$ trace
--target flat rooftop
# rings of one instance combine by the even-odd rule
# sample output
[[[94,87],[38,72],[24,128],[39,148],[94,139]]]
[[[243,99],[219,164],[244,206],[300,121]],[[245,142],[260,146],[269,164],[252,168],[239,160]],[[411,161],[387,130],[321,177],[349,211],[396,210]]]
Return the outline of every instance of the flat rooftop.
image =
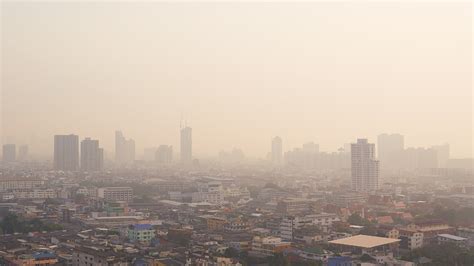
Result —
[[[350,246],[362,248],[372,248],[399,242],[401,240],[397,239],[394,239],[390,238],[380,237],[365,235],[355,235],[357,236],[353,236],[341,239],[330,241],[328,242],[331,244]]]

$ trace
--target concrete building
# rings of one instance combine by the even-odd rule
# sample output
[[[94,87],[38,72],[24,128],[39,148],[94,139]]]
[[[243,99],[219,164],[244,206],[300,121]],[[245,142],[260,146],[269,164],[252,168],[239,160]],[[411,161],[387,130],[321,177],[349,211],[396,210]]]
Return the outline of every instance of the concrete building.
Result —
[[[75,171],[79,169],[79,139],[77,135],[70,134],[72,135],[54,135],[54,170],[71,171]]]
[[[293,215],[308,212],[313,211],[315,205],[317,201],[318,200],[303,198],[288,198],[278,202],[277,205],[276,210],[277,208],[278,213],[285,215]]]
[[[277,136],[272,139],[271,148],[271,160],[273,165],[276,166],[281,166],[281,165],[283,161],[283,154],[282,141],[281,137]]]
[[[91,138],[85,138],[81,143],[81,170],[86,171],[98,171],[102,170],[103,166],[103,149],[99,147],[99,141],[90,139]]]
[[[98,189],[98,197],[104,199],[105,201],[109,201],[113,202],[118,201],[122,201],[131,202],[133,199],[133,189],[130,187],[104,187]]]
[[[352,189],[359,192],[372,192],[378,189],[379,175],[379,162],[375,158],[375,144],[368,143],[367,139],[358,139],[356,143],[351,144],[351,167],[352,185]]]
[[[224,203],[225,193],[221,181],[211,181],[203,180],[198,182],[198,186],[197,187],[198,191],[192,194],[192,202],[204,202],[218,205]]]
[[[134,162],[135,158],[135,141],[132,139],[126,139],[121,131],[116,131],[115,134],[115,159],[116,163],[121,164],[129,164]]]
[[[37,188],[39,189],[17,189],[12,191],[13,194],[16,199],[41,199],[54,198],[58,198],[58,196],[57,192],[53,189],[41,189]]]
[[[79,247],[81,246],[73,248],[72,261],[72,266],[126,266],[131,264],[128,258],[120,253],[115,252],[109,249],[102,248],[98,247]]]
[[[172,163],[173,157],[173,147],[170,145],[160,145],[157,149],[155,155],[155,161],[159,164],[168,164]]]
[[[23,145],[19,147],[19,151],[18,158],[19,161],[25,161],[29,159],[29,149],[27,145]]]
[[[3,157],[2,157],[4,162],[12,162],[16,161],[16,145],[14,144],[4,144],[3,147],[2,153]]]
[[[437,163],[439,168],[445,168],[448,166],[448,162],[450,158],[450,146],[449,144],[446,144],[442,145],[437,145],[430,147],[437,152]]]
[[[377,146],[378,154],[377,158],[380,162],[380,167],[384,169],[397,167],[396,157],[397,155],[404,150],[404,136],[399,134],[382,134],[378,136]]]
[[[400,244],[400,248],[408,250],[412,250],[423,247],[423,241],[424,237],[423,233],[415,230],[400,229],[399,232],[399,239],[401,240]]]
[[[6,178],[0,179],[0,191],[10,190],[17,189],[31,189],[39,187],[44,185],[44,181],[40,179],[29,179],[23,178],[17,177],[19,178]]]
[[[191,165],[193,157],[192,156],[192,128],[187,126],[186,127],[180,129],[180,153],[181,163],[184,165]]]
[[[151,224],[133,224],[135,225],[130,225],[127,229],[127,233],[128,239],[132,242],[150,242],[155,236],[155,230]]]
[[[463,237],[458,236],[449,234],[440,234],[437,236],[438,244],[440,244],[440,245],[448,243],[453,244],[459,247],[463,247],[461,248],[467,247],[468,239]]]

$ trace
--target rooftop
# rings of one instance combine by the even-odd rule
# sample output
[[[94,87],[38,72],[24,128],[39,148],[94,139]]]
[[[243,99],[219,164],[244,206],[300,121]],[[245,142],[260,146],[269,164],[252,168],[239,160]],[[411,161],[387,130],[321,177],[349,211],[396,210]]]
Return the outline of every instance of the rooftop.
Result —
[[[454,235],[448,234],[440,234],[437,236],[439,236],[449,239],[456,241],[464,241],[468,239]]]
[[[364,235],[355,235],[357,236],[353,236],[341,239],[330,241],[328,242],[331,244],[343,245],[347,246],[351,246],[363,248],[372,248],[389,244],[396,243],[400,241],[399,239],[394,239],[390,238],[380,237]]]

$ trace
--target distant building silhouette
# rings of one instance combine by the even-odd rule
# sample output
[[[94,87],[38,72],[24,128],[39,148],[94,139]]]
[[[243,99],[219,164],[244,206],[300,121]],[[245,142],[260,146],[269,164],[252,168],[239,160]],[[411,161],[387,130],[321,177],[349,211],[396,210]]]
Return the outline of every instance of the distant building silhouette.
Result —
[[[28,145],[23,145],[19,147],[19,149],[18,160],[23,161],[29,160],[28,159],[29,155],[28,152],[29,154],[29,149]]]
[[[3,146],[2,153],[3,157],[2,157],[4,162],[12,162],[16,161],[16,145],[14,144],[4,144]]]
[[[446,144],[442,145],[438,145],[432,146],[432,149],[436,151],[437,153],[437,157],[438,161],[437,166],[440,168],[446,168],[448,164],[448,162],[450,158],[450,146],[449,144]]]
[[[271,156],[272,164],[276,166],[280,166],[282,164],[283,158],[283,154],[282,141],[281,137],[277,136],[272,139],[271,150]]]
[[[103,149],[99,147],[99,141],[90,139],[91,138],[85,138],[81,143],[81,170],[86,171],[98,171],[102,170],[103,166]]]
[[[71,171],[75,171],[79,169],[79,143],[78,136],[73,134],[69,135],[54,135],[54,169],[56,170]]]
[[[170,146],[166,145],[160,145],[156,151],[155,156],[155,161],[160,164],[168,164],[172,163],[173,153],[173,149],[171,145]]]
[[[143,159],[145,161],[154,161],[156,156],[157,148],[155,147],[144,148]]]
[[[356,143],[351,144],[351,167],[352,185],[352,189],[359,192],[370,192],[374,191],[378,189],[379,173],[379,162],[375,158],[375,144],[368,143],[367,139],[358,139]]]
[[[125,163],[125,164],[134,162],[135,158],[135,142],[132,138],[127,140],[124,136],[121,131],[116,131],[115,134],[115,159],[116,163],[122,164]]]
[[[186,126],[183,128],[181,128],[180,133],[180,153],[181,163],[187,165],[191,165],[192,163],[192,128]]]
[[[385,169],[392,168],[396,168],[398,164],[398,156],[404,149],[404,136],[399,134],[382,134],[378,136],[377,147],[378,155],[378,159],[380,162],[380,167]]]

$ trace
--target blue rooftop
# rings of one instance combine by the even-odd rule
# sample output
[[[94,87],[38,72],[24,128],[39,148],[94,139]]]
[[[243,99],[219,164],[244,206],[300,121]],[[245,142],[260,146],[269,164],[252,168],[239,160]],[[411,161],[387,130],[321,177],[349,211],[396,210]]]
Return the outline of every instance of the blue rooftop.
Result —
[[[150,224],[135,224],[131,226],[134,230],[149,230],[153,229],[153,226]]]
[[[48,259],[52,259],[56,258],[55,254],[47,251],[44,251],[40,252],[36,252],[32,254],[32,255],[35,260]]]

